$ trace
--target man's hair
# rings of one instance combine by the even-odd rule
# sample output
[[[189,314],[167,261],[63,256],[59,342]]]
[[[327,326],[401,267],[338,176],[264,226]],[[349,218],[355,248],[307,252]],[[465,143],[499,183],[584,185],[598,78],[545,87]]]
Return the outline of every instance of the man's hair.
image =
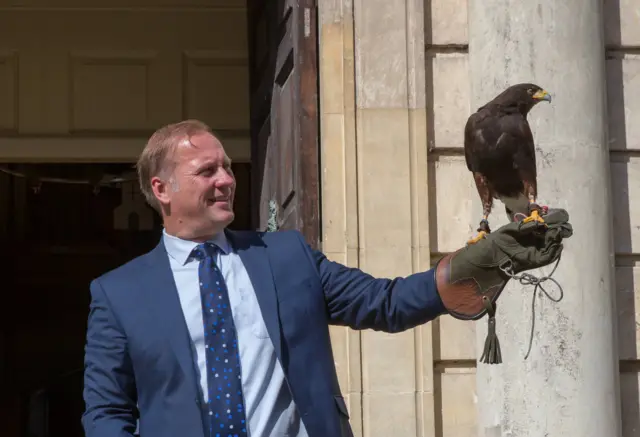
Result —
[[[174,160],[174,156],[177,145],[184,139],[203,132],[212,134],[211,128],[206,124],[198,120],[190,119],[164,126],[155,131],[148,141],[137,162],[137,170],[140,189],[149,205],[160,213],[161,209],[151,187],[151,178],[158,176],[168,179],[173,172],[176,164]]]

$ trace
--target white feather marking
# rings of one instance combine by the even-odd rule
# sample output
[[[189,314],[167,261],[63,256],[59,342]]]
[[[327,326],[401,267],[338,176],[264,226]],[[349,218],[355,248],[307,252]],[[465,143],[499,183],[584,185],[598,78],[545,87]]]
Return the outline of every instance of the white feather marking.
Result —
[[[496,142],[496,145],[499,145],[501,140],[502,140],[502,138],[507,134],[503,133],[502,133]]]

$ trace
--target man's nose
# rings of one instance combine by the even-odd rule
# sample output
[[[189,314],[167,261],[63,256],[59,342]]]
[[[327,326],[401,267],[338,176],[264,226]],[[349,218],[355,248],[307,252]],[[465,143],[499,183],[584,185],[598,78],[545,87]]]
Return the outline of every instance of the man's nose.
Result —
[[[219,187],[232,185],[234,183],[234,179],[233,176],[229,170],[224,169],[220,169],[216,179],[216,185]]]

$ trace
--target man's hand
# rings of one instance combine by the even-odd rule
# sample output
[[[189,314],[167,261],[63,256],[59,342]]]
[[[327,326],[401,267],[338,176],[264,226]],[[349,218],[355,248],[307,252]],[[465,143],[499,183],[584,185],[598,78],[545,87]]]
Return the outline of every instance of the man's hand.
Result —
[[[512,222],[488,234],[486,238],[442,258],[436,266],[436,279],[438,291],[446,309],[455,318],[466,320],[475,320],[492,311],[493,305],[511,277],[503,269],[507,269],[512,274],[548,265],[557,260],[563,248],[563,240],[574,234],[567,211],[562,209],[550,209],[544,217],[545,226],[535,222]]]

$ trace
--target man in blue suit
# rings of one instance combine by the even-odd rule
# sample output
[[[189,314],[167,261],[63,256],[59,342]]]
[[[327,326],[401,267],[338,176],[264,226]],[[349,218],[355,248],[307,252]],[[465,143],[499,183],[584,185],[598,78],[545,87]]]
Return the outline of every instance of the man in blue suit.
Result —
[[[390,332],[404,331],[448,313],[466,319],[483,316],[486,302],[493,303],[509,278],[497,265],[508,255],[516,272],[544,265],[556,259],[564,239],[571,234],[567,216],[548,223],[550,230],[533,240],[519,238],[517,233],[498,230],[481,242],[443,258],[435,269],[396,279],[377,279],[361,271],[335,263],[308,246],[298,232],[233,232],[225,228],[233,220],[234,178],[222,144],[202,122],[190,120],[163,127],[151,137],[138,162],[141,189],[152,206],[163,216],[164,234],[156,248],[91,282],[91,301],[86,341],[83,427],[88,437],[131,437],[138,426],[142,437],[328,437],[351,436],[347,409],[336,378],[328,328],[330,324]]]

